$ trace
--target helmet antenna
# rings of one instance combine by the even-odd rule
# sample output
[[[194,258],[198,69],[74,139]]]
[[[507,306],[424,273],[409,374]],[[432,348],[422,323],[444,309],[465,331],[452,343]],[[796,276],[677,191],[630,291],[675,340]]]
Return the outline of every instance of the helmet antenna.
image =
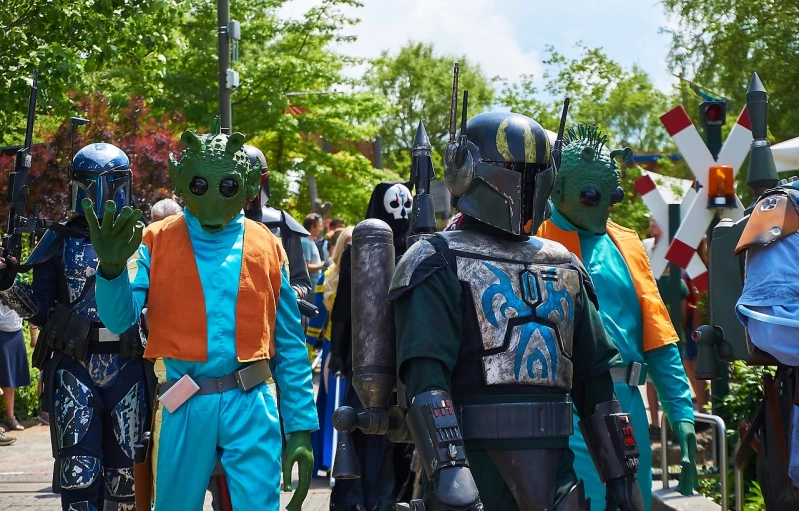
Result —
[[[459,64],[455,62],[453,74],[453,83],[451,101],[450,121],[449,132],[449,143],[451,144],[455,143],[457,115],[458,90],[459,72]]]
[[[563,144],[563,139],[570,99],[569,97],[565,97],[563,105],[562,114],[556,140],[552,152],[552,157],[556,170],[560,167]]]
[[[77,117],[70,117],[71,125],[71,139],[70,156],[68,162],[68,173],[71,180],[71,175],[72,161],[74,157],[74,143],[76,131],[77,127],[87,124],[90,122],[89,120]]]

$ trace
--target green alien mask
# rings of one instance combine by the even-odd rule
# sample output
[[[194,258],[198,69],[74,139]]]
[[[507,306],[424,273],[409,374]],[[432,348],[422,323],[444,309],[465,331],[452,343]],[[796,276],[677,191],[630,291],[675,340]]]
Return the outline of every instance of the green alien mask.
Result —
[[[187,130],[181,136],[181,140],[186,147],[179,162],[170,154],[168,168],[174,192],[182,197],[185,204],[191,213],[197,217],[202,228],[209,232],[219,232],[241,211],[246,201],[256,198],[259,192],[261,171],[260,166],[252,166],[246,153],[242,148],[246,137],[240,133],[235,133],[229,136],[221,134],[219,118],[216,118],[211,134],[199,135]]]
[[[555,185],[552,194],[552,202],[556,209],[576,227],[600,235],[606,233],[606,225],[612,206],[623,200],[624,194],[620,186],[620,176],[615,157],[619,156],[626,160],[632,156],[631,148],[609,151],[604,146],[608,136],[603,135],[593,126],[578,125],[576,133],[574,128],[569,128]]]

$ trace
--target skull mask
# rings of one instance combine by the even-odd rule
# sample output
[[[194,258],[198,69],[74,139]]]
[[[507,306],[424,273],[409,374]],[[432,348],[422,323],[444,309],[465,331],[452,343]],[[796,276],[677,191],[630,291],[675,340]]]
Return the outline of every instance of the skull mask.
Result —
[[[410,191],[405,185],[397,183],[386,190],[383,201],[385,209],[395,219],[409,219],[412,205],[412,196]]]

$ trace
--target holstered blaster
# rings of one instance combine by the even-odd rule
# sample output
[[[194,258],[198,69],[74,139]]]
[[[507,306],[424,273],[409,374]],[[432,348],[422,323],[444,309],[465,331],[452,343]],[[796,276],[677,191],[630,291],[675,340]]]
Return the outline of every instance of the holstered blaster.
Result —
[[[151,432],[145,432],[142,442],[134,445],[134,473],[135,503],[136,509],[149,510],[151,507],[153,483],[152,467],[151,463],[152,449]]]

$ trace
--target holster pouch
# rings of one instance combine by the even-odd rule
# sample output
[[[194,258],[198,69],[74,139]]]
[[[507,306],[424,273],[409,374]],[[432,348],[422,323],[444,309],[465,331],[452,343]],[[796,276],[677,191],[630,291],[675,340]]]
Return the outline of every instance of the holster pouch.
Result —
[[[76,313],[69,307],[59,303],[53,309],[47,323],[47,340],[54,350],[59,351],[77,360],[83,361],[87,358],[89,345],[89,335],[93,324],[91,320]]]
[[[143,356],[145,348],[145,340],[144,333],[139,324],[138,323],[120,335],[120,349],[119,356],[122,358],[139,358]]]
[[[134,473],[135,505],[136,509],[147,510],[151,509],[153,477],[151,461],[152,451],[152,442],[150,436],[151,432],[146,432],[141,443],[135,445],[134,450]]]

